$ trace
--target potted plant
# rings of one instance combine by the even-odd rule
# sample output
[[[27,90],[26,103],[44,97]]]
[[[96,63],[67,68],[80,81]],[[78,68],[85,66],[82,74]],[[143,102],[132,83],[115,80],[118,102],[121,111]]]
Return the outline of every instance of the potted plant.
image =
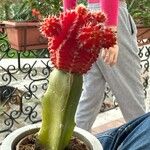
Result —
[[[149,0],[127,0],[128,8],[131,15],[132,15],[137,27],[138,32],[137,35],[139,41],[142,41],[144,39],[150,39],[150,12],[149,14],[150,10],[150,5]],[[146,44],[148,43],[143,43]]]
[[[48,88],[42,99],[42,124],[35,127],[28,126],[28,128],[24,127],[24,131],[20,133],[20,129],[11,134],[3,141],[2,145],[1,150],[12,150],[19,140],[23,138],[27,133],[32,135],[25,137],[21,143],[27,145],[27,141],[31,141],[28,139],[32,139],[30,145],[37,145],[48,150],[63,150],[67,147],[72,136],[75,125],[74,121],[74,117],[82,89],[82,74],[86,73],[91,67],[93,63],[98,59],[99,53],[101,49],[108,49],[116,44],[116,37],[112,30],[104,26],[105,16],[100,12],[91,12],[87,10],[84,6],[80,5],[73,10],[69,10],[65,12],[61,13],[57,16],[50,16],[44,20],[40,29],[43,34],[48,38],[48,48],[51,56],[51,60],[54,65],[54,70],[50,73]],[[99,142],[91,136],[92,140],[94,140],[95,144],[88,145],[87,138],[80,134],[76,133],[76,127],[75,129],[74,136],[79,135],[79,139],[85,143],[84,149],[81,146],[81,150],[97,150],[101,149],[101,146]],[[14,139],[10,141],[11,137],[16,137]],[[35,132],[38,132],[36,136],[35,137]],[[33,141],[33,136],[36,138]],[[78,147],[76,149],[80,150]],[[97,147],[91,146],[93,145]]]
[[[24,50],[37,49],[46,48],[47,46],[47,39],[45,38],[41,35],[39,30],[40,22],[42,22],[43,18],[44,17],[48,16],[50,14],[57,14],[60,10],[60,5],[61,7],[59,0],[49,0],[45,1],[29,0],[17,0],[13,1],[7,0],[2,2],[3,7],[2,5],[3,10],[2,13],[3,18],[3,22],[5,25],[8,38],[11,47],[17,50]]]

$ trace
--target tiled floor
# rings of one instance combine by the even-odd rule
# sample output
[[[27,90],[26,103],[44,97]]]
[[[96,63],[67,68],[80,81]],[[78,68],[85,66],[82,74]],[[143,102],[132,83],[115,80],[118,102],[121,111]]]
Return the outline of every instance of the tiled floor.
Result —
[[[122,114],[118,106],[117,108],[101,113],[98,115],[93,125],[92,129],[92,133],[94,134],[105,131],[108,129],[115,127],[117,127],[125,123],[124,119],[123,118]],[[146,100],[145,98],[146,107],[146,111],[149,112],[150,112],[150,88],[149,86],[147,92],[148,94]]]
[[[117,119],[104,124],[96,127],[92,129],[92,133],[95,134],[108,130],[108,129],[117,127],[125,123],[123,118],[119,118],[121,119]]]
[[[119,108],[115,108],[115,109],[105,112],[101,113],[97,116],[96,120],[93,125],[92,129],[92,133],[95,134],[100,133],[98,132],[102,132],[114,127],[117,127],[125,123],[125,122],[122,115],[120,110]]]

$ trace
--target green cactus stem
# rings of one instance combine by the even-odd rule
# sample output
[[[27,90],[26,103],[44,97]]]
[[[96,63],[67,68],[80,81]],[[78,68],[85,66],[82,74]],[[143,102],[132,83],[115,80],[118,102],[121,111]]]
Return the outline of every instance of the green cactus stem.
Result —
[[[64,72],[60,70],[56,69],[54,69],[51,73],[50,75],[48,88],[42,99],[42,127],[41,127],[39,132],[38,133],[38,139],[40,143],[41,144],[45,146],[46,146],[47,150],[64,150],[65,148],[68,144],[70,140],[73,133],[74,125],[75,127],[74,117],[78,103],[81,94],[82,86],[82,75]]]

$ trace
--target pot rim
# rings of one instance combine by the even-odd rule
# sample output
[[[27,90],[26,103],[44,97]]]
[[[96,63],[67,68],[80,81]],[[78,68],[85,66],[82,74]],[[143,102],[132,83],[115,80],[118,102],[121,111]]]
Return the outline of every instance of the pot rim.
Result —
[[[39,127],[40,129],[41,123],[37,123],[37,124],[28,125],[20,128],[14,131],[7,136],[3,141],[1,146],[1,150],[14,150],[12,149],[14,144],[19,140],[24,137],[24,133],[28,133],[27,134],[31,133],[32,130],[37,130]],[[99,141],[95,136],[90,133],[89,132],[77,127],[75,127],[74,130],[74,135],[82,139],[83,139],[83,140],[87,145],[88,146],[92,149],[90,150],[101,150],[102,148],[102,147]],[[17,138],[18,136],[19,138],[19,139]]]
[[[22,21],[18,22],[14,21],[4,21],[1,23],[5,24],[6,27],[34,27],[32,26],[39,27],[41,24],[41,22],[34,22]]]

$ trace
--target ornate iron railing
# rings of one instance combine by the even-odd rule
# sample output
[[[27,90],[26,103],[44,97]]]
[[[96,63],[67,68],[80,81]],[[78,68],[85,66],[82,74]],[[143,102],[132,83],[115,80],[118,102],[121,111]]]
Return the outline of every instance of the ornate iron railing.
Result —
[[[6,34],[0,32],[0,104],[1,102],[0,109],[0,126],[1,124],[0,132],[0,141],[11,132],[16,129],[27,124],[35,123],[41,121],[40,110],[40,99],[43,94],[47,88],[48,77],[52,69],[52,66],[49,60],[49,55],[47,49],[38,50],[24,51],[20,51],[12,50],[7,40]],[[150,46],[145,46],[139,47],[139,55],[141,59],[142,75],[143,79],[143,83],[145,94],[146,96],[146,89],[148,85],[148,78],[149,66]],[[115,101],[115,99],[111,92],[109,87],[106,87],[104,98],[104,102],[101,111],[106,111],[106,110],[114,108],[118,106]],[[111,101],[111,105],[107,105],[107,100],[113,97],[113,101]]]

